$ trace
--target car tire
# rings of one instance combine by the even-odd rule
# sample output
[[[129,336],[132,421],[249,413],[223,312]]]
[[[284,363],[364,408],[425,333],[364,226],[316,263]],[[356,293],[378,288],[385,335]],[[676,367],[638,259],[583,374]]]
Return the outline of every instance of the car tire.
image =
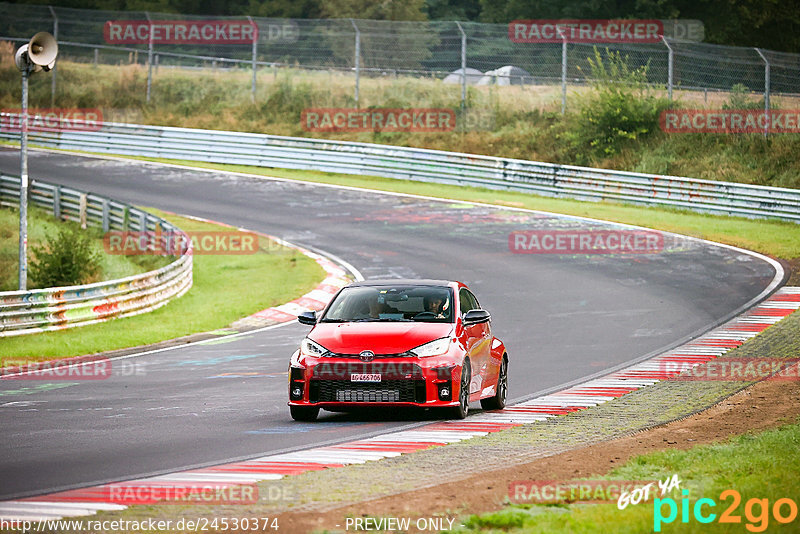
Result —
[[[310,422],[316,420],[320,409],[319,407],[297,406],[290,406],[290,411],[292,418],[296,421],[305,421]]]
[[[506,406],[507,388],[507,365],[508,363],[507,358],[504,354],[498,375],[498,380],[495,395],[486,399],[481,399],[481,405],[484,410],[495,410],[502,409]]]
[[[469,359],[465,359],[462,365],[461,378],[461,384],[459,390],[459,405],[452,408],[450,414],[452,419],[464,419],[468,415],[469,409],[469,387],[471,380],[471,367]]]

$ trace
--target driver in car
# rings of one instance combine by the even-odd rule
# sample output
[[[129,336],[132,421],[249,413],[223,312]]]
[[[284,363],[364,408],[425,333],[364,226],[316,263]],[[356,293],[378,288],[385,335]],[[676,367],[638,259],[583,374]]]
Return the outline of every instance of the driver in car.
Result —
[[[425,311],[434,314],[435,318],[443,319],[445,318],[446,302],[444,298],[440,295],[428,295],[423,298]]]

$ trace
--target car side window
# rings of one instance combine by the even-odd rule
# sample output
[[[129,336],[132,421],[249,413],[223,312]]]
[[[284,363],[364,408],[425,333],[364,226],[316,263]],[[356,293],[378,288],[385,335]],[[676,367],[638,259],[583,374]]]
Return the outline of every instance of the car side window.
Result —
[[[477,299],[473,293],[467,289],[467,293],[471,299],[473,303],[473,309],[479,309],[481,308],[479,303]]]
[[[469,311],[473,309],[477,309],[478,307],[477,301],[470,291],[464,288],[462,288],[459,293],[460,309],[462,316]]]

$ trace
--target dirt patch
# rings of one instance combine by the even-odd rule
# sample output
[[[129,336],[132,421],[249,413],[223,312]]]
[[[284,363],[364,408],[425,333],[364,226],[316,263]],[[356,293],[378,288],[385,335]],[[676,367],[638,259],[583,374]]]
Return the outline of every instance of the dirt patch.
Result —
[[[310,532],[316,530],[344,530],[345,517],[429,517],[446,512],[448,516],[469,513],[479,514],[499,509],[507,496],[509,483],[518,480],[538,480],[569,479],[602,475],[635,456],[665,449],[688,449],[696,445],[710,443],[749,432],[760,431],[796,421],[800,413],[800,382],[767,380],[756,384],[691,417],[623,438],[560,454],[509,468],[476,475],[457,481],[349,506],[326,512],[285,513],[278,517],[281,529],[290,532]]]
[[[790,273],[787,283],[788,286],[800,286],[800,257],[787,260],[783,261],[785,269],[787,266]]]

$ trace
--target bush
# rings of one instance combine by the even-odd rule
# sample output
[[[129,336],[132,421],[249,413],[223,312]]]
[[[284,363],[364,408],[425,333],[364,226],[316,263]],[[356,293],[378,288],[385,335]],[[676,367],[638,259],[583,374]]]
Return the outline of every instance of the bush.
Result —
[[[657,130],[661,111],[669,108],[671,103],[667,98],[656,95],[647,80],[648,64],[631,71],[626,58],[607,50],[605,59],[595,47],[594,58],[587,58],[591,69],[591,90],[578,98],[579,111],[570,123],[570,128],[564,135],[578,151],[577,157],[585,162],[587,153],[600,157],[610,157],[618,153],[626,143],[637,140]]]
[[[30,278],[35,287],[42,288],[75,285],[91,282],[100,274],[100,254],[93,248],[93,240],[87,233],[68,226],[62,226],[55,235],[48,234],[45,244],[32,247],[33,258],[30,263]]]
[[[764,109],[765,104],[763,95],[760,99],[753,100],[751,97],[751,92],[748,87],[740,83],[732,85],[727,101],[722,105],[722,109],[729,110]],[[774,108],[776,107],[773,102],[770,107]]]

